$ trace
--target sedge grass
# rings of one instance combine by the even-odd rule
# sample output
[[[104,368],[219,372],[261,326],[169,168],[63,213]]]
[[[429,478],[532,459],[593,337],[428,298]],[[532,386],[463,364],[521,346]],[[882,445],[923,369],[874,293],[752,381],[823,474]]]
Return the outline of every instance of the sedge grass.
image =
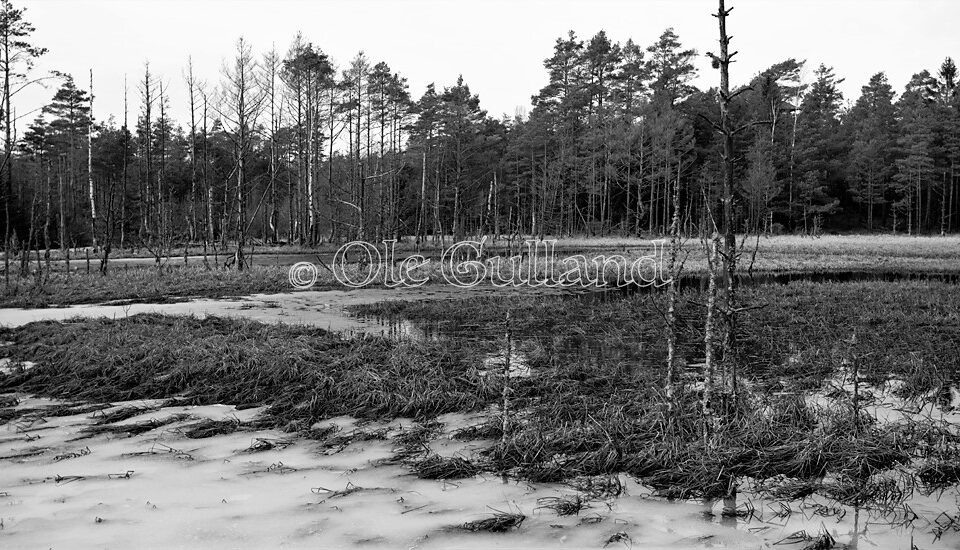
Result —
[[[377,338],[346,340],[325,330],[212,317],[202,319],[145,314],[118,319],[95,319],[79,322],[40,322],[2,332],[16,343],[3,348],[5,354],[37,357],[43,364],[41,368],[0,376],[0,390],[14,390],[93,402],[181,397],[193,404],[240,403],[252,406],[269,406],[268,416],[282,426],[298,420],[306,430],[314,421],[347,414],[360,418],[397,417],[423,417],[478,408],[489,400],[492,394],[463,349],[439,343],[396,343]],[[145,411],[114,412],[118,415]]]
[[[768,303],[767,307],[744,312],[741,361],[745,389],[735,408],[704,436],[709,423],[701,416],[695,371],[668,413],[663,387],[661,330],[658,297],[637,295],[614,300],[573,302],[554,297],[494,298],[480,301],[382,305],[363,311],[429,323],[443,318],[450,338],[420,341],[362,338],[346,340],[322,330],[237,320],[141,315],[123,319],[33,324],[3,331],[3,354],[37,363],[33,369],[0,377],[0,391],[18,391],[96,402],[179,397],[194,403],[240,403],[267,407],[261,422],[312,435],[334,451],[365,435],[310,428],[325,419],[345,415],[361,418],[419,418],[421,425],[400,433],[399,447],[416,449],[401,459],[427,477],[447,477],[484,469],[539,481],[610,480],[625,472],[668,498],[724,498],[736,493],[744,481],[786,480],[776,494],[799,497],[815,493],[843,502],[888,504],[910,493],[904,488],[915,480],[889,481],[890,472],[916,472],[917,461],[932,465],[916,480],[951,483],[950,465],[960,456],[960,436],[955,428],[931,421],[880,422],[852,411],[843,390],[813,403],[803,393],[824,386],[852,353],[863,358],[864,383],[900,377],[902,393],[918,396],[953,379],[960,351],[957,333],[960,299],[954,285],[933,282],[798,284],[744,289],[745,303]],[[496,348],[504,312],[510,310],[518,349],[531,350],[531,376],[511,378],[512,430],[492,445],[479,460],[422,458],[424,443],[439,431],[427,420],[444,413],[489,410],[499,402],[502,379],[484,371],[482,350]],[[701,297],[692,289],[681,296],[680,349],[692,364],[697,361]],[[490,437],[496,431],[484,424],[464,432],[463,437]],[[585,494],[617,490],[598,481],[582,485]],[[851,331],[857,333],[856,345],[844,344]],[[458,339],[456,327],[465,327],[470,336]],[[936,370],[936,376],[923,375],[925,366]]]

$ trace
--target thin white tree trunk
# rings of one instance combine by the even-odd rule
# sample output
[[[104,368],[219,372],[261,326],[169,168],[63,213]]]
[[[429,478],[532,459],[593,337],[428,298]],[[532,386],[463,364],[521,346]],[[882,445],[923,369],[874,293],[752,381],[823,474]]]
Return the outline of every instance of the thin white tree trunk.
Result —
[[[90,68],[89,75],[89,104],[88,127],[88,153],[87,157],[88,179],[88,193],[91,212],[91,237],[94,250],[96,251],[98,246],[96,232],[97,213],[96,208],[95,193],[92,166],[92,143],[93,121],[93,72]]]

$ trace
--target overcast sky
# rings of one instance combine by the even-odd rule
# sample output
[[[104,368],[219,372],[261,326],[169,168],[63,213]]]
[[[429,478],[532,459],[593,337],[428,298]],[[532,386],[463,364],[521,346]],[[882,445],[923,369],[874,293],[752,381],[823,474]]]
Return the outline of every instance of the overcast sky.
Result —
[[[298,30],[343,66],[361,49],[374,62],[382,60],[409,79],[411,94],[417,99],[429,82],[450,86],[461,73],[486,110],[496,116],[529,107],[530,99],[545,83],[547,76],[541,62],[551,54],[555,40],[572,28],[584,40],[602,29],[616,42],[631,38],[645,46],[653,43],[665,28],[673,26],[685,46],[703,53],[716,49],[715,0],[317,0],[13,0],[27,7],[26,18],[37,27],[33,42],[49,49],[37,69],[71,72],[82,86],[87,86],[89,68],[94,69],[95,115],[100,120],[113,113],[122,121],[124,74],[128,74],[132,118],[138,110],[136,82],[142,76],[145,60],[170,86],[173,114],[182,124],[187,112],[182,72],[188,56],[193,56],[195,71],[210,83],[218,81],[220,68],[241,34],[261,53],[273,47],[284,53]],[[934,72],[946,56],[960,57],[960,0],[727,0],[735,8],[728,23],[734,49],[741,51],[732,70],[733,82],[744,82],[761,70],[790,56],[808,60],[806,79],[821,62],[834,66],[836,74],[846,80],[841,89],[850,101],[874,72],[885,70],[896,90],[901,90],[911,75],[925,68]],[[35,87],[16,96],[18,116],[49,101],[55,89]],[[718,76],[703,56],[698,59],[700,87],[712,85]]]

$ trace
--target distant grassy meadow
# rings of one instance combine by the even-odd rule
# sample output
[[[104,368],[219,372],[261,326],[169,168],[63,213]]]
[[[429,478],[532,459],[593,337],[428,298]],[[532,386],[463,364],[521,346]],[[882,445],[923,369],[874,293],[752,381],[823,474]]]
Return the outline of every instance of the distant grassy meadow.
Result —
[[[104,276],[97,271],[95,261],[92,272],[55,269],[37,276],[35,270],[25,274],[14,272],[0,292],[0,307],[41,307],[121,301],[159,302],[184,300],[197,297],[216,298],[257,293],[274,293],[294,290],[288,280],[289,265],[269,264],[270,254],[264,254],[253,267],[243,271],[192,262],[187,265],[169,263],[161,267],[113,265]],[[936,273],[960,273],[960,237],[913,237],[901,235],[878,235],[874,236],[825,236],[817,238],[793,236],[742,238],[741,271],[757,273],[842,271]],[[555,258],[560,259],[577,254],[589,259],[596,255],[621,255],[628,263],[653,252],[650,239],[623,238],[569,239],[557,240]],[[692,275],[704,274],[707,269],[700,241],[688,240],[683,243],[683,272]],[[427,243],[422,252],[432,262],[422,271],[429,284],[448,284],[441,271],[439,243]],[[315,290],[344,288],[326,267],[318,266]],[[505,255],[522,252],[522,242],[506,243],[502,240],[487,244],[491,254]],[[302,254],[300,261],[317,262],[316,255],[292,246],[285,254]],[[397,246],[403,255],[416,253],[416,248],[408,242]],[[350,265],[350,271],[360,275],[362,267]],[[372,281],[371,286],[382,286],[382,277]]]

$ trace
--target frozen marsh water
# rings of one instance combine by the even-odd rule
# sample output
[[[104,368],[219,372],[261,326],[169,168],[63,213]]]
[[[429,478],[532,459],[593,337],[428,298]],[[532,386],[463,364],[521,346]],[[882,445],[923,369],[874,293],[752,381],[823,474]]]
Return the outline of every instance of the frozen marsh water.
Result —
[[[355,545],[376,548],[717,548],[804,548],[803,543],[789,544],[799,530],[815,533],[823,527],[841,543],[870,548],[953,547],[960,539],[914,537],[910,529],[886,527],[865,512],[835,510],[813,500],[793,504],[791,512],[759,501],[741,500],[734,513],[723,513],[722,503],[707,504],[667,502],[646,497],[650,491],[623,475],[619,479],[625,491],[618,497],[593,499],[579,515],[561,516],[539,507],[538,498],[579,494],[575,487],[558,483],[534,484],[487,475],[452,481],[417,479],[404,465],[385,464],[396,444],[390,439],[413,424],[408,419],[362,424],[350,418],[335,418],[319,424],[336,426],[340,433],[362,432],[386,434],[386,438],[357,441],[338,447],[273,430],[248,429],[201,439],[186,438],[184,428],[202,419],[251,421],[259,409],[236,410],[232,405],[158,407],[117,423],[131,424],[174,417],[175,421],[137,436],[101,434],[88,437],[81,431],[96,424],[98,417],[127,406],[156,407],[159,402],[119,402],[102,411],[50,418],[37,411],[0,428],[0,513],[4,527],[0,535],[4,548],[34,548],[41,532],[44,547],[128,547],[131,541],[144,548],[186,548],[282,547],[342,548]],[[455,441],[448,436],[454,430],[476,422],[479,418],[456,414],[439,417],[444,432],[432,445],[440,454],[468,456],[488,444],[482,441]],[[527,516],[520,528],[507,533],[464,533],[457,526],[490,516],[494,510],[518,512]],[[58,402],[23,396],[16,408],[40,410]],[[933,512],[937,502],[918,502],[913,509],[922,516]],[[259,441],[271,441],[274,446],[255,453],[252,448]]]
[[[134,539],[140,547],[303,547],[340,548],[357,544],[377,548],[806,548],[801,532],[814,537],[824,531],[849,548],[955,548],[960,540],[952,526],[960,501],[955,490],[912,497],[907,508],[883,514],[842,506],[816,495],[781,504],[742,491],[737,502],[667,502],[624,474],[617,477],[626,491],[619,496],[595,499],[577,516],[560,516],[540,506],[539,499],[582,493],[564,483],[529,483],[486,474],[455,481],[419,480],[405,464],[387,463],[397,445],[391,439],[413,423],[405,418],[382,424],[361,424],[347,417],[322,421],[319,426],[336,424],[341,433],[386,431],[386,438],[351,442],[342,448],[278,431],[247,426],[236,432],[195,440],[184,435],[188,426],[202,419],[252,421],[260,411],[223,405],[159,407],[159,402],[113,403],[106,412],[126,406],[149,406],[155,409],[118,423],[129,424],[189,415],[138,435],[107,433],[85,437],[83,430],[96,425],[102,412],[46,417],[41,409],[58,403],[21,394],[17,409],[38,409],[0,427],[0,547],[34,548],[41,533],[45,547],[125,547]],[[106,305],[0,311],[0,323],[11,327],[38,320],[58,320],[94,316],[118,317],[148,312],[181,315],[221,315],[273,322],[304,324],[349,334],[374,334],[433,337],[415,324],[353,317],[345,311],[351,305],[389,300],[461,299],[485,290],[429,289],[300,292],[169,304]],[[456,441],[449,437],[454,430],[480,421],[479,417],[448,415],[439,418],[444,432],[430,446],[439,455],[472,457],[490,441]],[[457,526],[491,516],[496,511],[522,513],[527,517],[520,528],[507,533],[464,533]],[[902,404],[881,401],[875,415],[901,417]],[[260,440],[273,442],[273,448],[248,453]],[[499,368],[495,357],[490,357],[487,368]],[[137,538],[140,533],[153,533],[148,541]],[[950,412],[943,419],[960,421]]]

